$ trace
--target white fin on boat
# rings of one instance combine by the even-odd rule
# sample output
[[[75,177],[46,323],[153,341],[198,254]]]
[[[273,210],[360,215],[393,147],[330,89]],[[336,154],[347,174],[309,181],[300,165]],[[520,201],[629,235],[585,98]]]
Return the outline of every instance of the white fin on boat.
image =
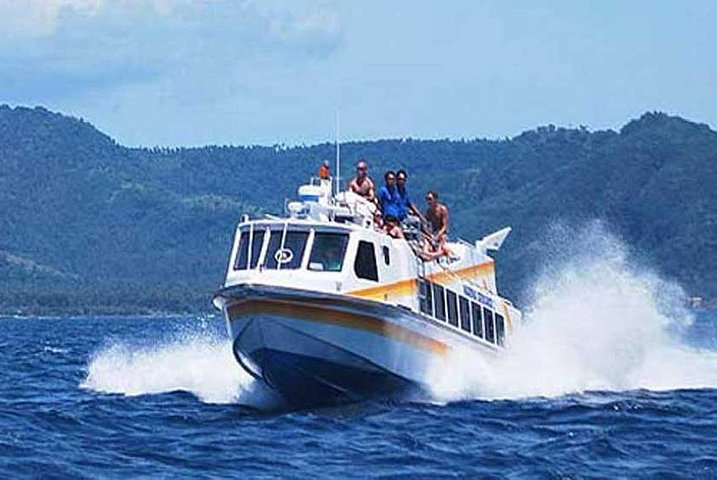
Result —
[[[505,240],[512,230],[512,227],[507,227],[488,235],[477,241],[476,241],[475,245],[480,251],[485,252],[488,250],[492,250],[496,251],[499,250]]]

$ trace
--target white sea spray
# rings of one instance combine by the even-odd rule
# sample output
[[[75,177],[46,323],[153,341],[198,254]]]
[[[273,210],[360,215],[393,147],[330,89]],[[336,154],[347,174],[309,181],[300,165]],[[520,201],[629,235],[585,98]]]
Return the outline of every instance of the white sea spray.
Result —
[[[111,393],[132,396],[180,391],[189,392],[205,403],[239,403],[261,408],[270,406],[274,401],[237,363],[231,351],[231,343],[227,338],[208,331],[180,332],[174,339],[151,346],[140,346],[128,343],[114,342],[96,352],[90,360],[82,387],[103,393]]]
[[[598,221],[575,232],[560,226],[552,228],[549,240],[544,242],[546,266],[536,280],[530,304],[525,308],[525,323],[510,340],[507,353],[491,360],[467,351],[454,352],[447,362],[437,362],[429,375],[434,399],[441,402],[477,398],[492,399],[505,398],[548,397],[588,391],[619,391],[637,389],[662,390],[717,387],[717,352],[693,347],[686,342],[681,334],[693,320],[692,312],[683,306],[686,295],[678,286],[661,278],[650,270],[630,262],[625,246]]]

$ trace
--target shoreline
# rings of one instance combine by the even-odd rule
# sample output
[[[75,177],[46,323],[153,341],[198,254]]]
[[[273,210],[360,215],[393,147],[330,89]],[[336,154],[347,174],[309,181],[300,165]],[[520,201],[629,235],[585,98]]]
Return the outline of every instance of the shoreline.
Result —
[[[0,318],[42,318],[65,317],[85,317],[89,316],[102,317],[119,317],[126,316],[149,317],[165,317],[185,315],[212,315],[220,313],[211,307],[200,308],[159,309],[137,306],[95,305],[97,306],[84,306],[77,308],[55,308],[49,307],[41,308],[24,306],[10,307],[4,306],[0,308]]]
[[[157,288],[143,290],[139,287],[133,285],[128,287],[123,286],[114,289],[103,285],[93,289],[80,287],[71,290],[58,288],[54,290],[41,290],[35,294],[26,290],[7,291],[0,293],[0,316],[15,317],[94,316],[114,316],[141,315],[156,316],[206,314],[216,311],[211,303],[212,289],[203,286],[192,288],[184,286],[168,285],[163,289]]]
[[[163,317],[172,317],[193,315],[213,317],[222,315],[209,304],[202,308],[195,306],[187,308],[168,309],[154,308],[136,305],[100,305],[69,307],[43,307],[22,305],[24,306],[0,306],[0,318],[51,318],[84,317],[92,316],[97,317],[125,317],[129,316],[158,318]],[[707,302],[699,307],[688,307],[688,311],[699,314],[717,313],[717,303]]]
[[[138,318],[145,319],[168,319],[192,316],[209,319],[221,318],[221,314],[208,312],[198,313],[174,312],[136,313],[108,314],[95,314],[91,313],[75,314],[40,314],[36,315],[32,314],[9,314],[5,312],[0,312],[0,321],[7,320],[55,320],[72,318],[77,319],[93,318],[102,319]]]

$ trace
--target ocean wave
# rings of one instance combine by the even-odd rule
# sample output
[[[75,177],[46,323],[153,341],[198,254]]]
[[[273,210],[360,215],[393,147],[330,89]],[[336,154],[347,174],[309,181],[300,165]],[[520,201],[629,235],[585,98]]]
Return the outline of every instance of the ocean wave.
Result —
[[[227,338],[205,331],[179,334],[177,338],[150,346],[137,345],[132,343],[114,342],[102,348],[93,355],[87,367],[87,375],[80,386],[97,392],[132,396],[182,391],[191,393],[205,403],[239,403],[260,408],[272,402],[271,395],[263,390],[237,363],[231,351],[231,344]]]

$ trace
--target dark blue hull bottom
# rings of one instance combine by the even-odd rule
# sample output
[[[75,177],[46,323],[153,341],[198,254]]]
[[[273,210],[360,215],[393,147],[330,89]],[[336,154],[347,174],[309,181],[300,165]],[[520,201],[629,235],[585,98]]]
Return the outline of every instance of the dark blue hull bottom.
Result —
[[[311,357],[268,349],[262,349],[252,352],[252,362],[261,366],[262,375],[258,378],[275,391],[279,392],[286,402],[295,407],[308,407],[333,405],[356,402],[371,398],[379,398],[404,394],[416,389],[416,385],[387,371],[370,370],[343,365]]]

